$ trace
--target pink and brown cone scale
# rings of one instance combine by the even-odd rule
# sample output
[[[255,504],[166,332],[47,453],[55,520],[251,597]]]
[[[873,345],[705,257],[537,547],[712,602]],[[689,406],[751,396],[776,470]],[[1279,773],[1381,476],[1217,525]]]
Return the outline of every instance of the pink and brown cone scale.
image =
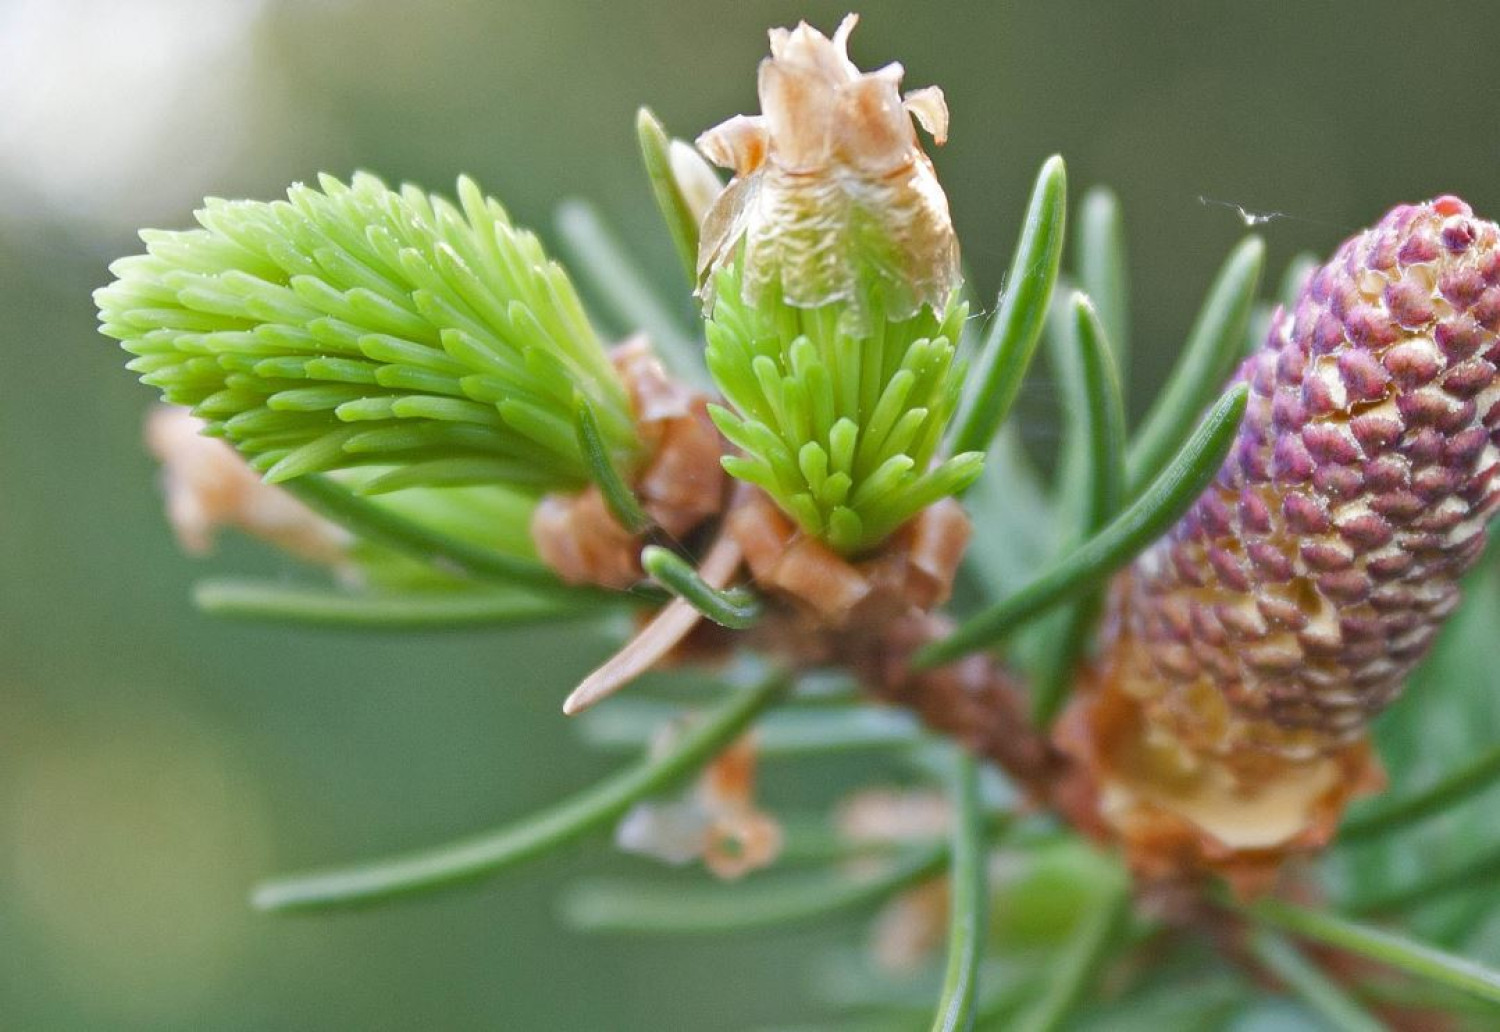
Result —
[[[1243,890],[1263,884],[1287,854],[1327,843],[1349,798],[1380,783],[1367,743],[1368,723],[1392,701],[1459,599],[1458,580],[1484,550],[1486,524],[1500,502],[1500,230],[1454,197],[1395,208],[1371,229],[1351,239],[1307,282],[1292,312],[1277,310],[1267,340],[1237,372],[1252,392],[1235,445],[1215,481],[1167,536],[1142,555],[1114,586],[1099,658],[1058,735],[1065,750],[1083,762],[1072,805],[1082,822],[1123,841],[1142,873],[1167,876],[1206,867],[1230,874]]]

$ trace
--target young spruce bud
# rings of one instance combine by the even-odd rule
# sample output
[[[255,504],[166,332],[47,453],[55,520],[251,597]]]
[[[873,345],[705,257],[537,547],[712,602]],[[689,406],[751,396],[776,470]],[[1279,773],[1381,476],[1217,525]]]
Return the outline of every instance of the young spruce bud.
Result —
[[[978,452],[940,459],[941,436],[956,406],[962,369],[954,354],[967,309],[958,299],[958,250],[942,189],[915,133],[914,118],[941,144],[947,133],[947,108],[935,87],[900,96],[900,65],[862,74],[848,59],[845,46],[856,19],[850,15],[830,39],[805,24],[771,33],[771,56],[759,66],[761,116],[734,118],[700,136],[698,146],[710,159],[734,170],[734,178],[709,209],[701,236],[699,270],[709,318],[707,362],[729,406],[712,410],[717,427],[743,452],[723,461],[730,474],[761,487],[808,534],[847,557],[873,550],[926,507],[965,488],[981,471]]]
[[[586,401],[611,461],[632,472],[645,457],[626,390],[562,268],[548,259],[535,236],[514,226],[503,208],[466,178],[459,181],[459,205],[408,187],[394,192],[373,176],[358,173],[349,184],[322,175],[318,189],[294,185],[283,202],[207,200],[194,230],[142,232],[148,251],[113,263],[114,282],[95,293],[103,331],[136,357],[128,365],[173,404],[190,407],[212,435],[226,439],[270,482],[358,466],[389,466],[389,475],[362,485],[368,490],[462,483],[501,483],[541,490],[578,490],[591,481],[591,469],[575,431],[575,409]]]

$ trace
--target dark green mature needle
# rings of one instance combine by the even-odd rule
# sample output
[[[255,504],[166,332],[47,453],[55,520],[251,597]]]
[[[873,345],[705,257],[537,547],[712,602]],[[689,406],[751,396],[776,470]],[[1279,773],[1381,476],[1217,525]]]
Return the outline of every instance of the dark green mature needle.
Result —
[[[1074,268],[1079,288],[1092,299],[1106,336],[1112,346],[1122,382],[1126,381],[1130,351],[1130,286],[1121,207],[1115,193],[1106,187],[1094,187],[1087,192],[1079,206]]]
[[[984,953],[987,918],[987,876],[984,819],[980,789],[978,761],[966,751],[957,752],[951,795],[954,812],[951,845],[947,957],[943,985],[932,1027],[933,1032],[964,1032],[975,1025],[980,963]]]
[[[910,714],[896,710],[857,704],[828,707],[822,705],[803,707],[788,705],[764,717],[756,727],[756,749],[762,758],[813,757],[839,753],[905,749],[925,740],[922,728]],[[594,747],[617,749],[640,749],[648,747],[662,726],[685,717],[688,711],[681,705],[637,696],[616,698],[607,706],[594,707],[577,718],[583,739]]]
[[[590,471],[590,478],[599,489],[611,513],[624,529],[633,534],[640,534],[651,526],[651,521],[617,467],[603,439],[591,405],[582,395],[575,399],[575,419],[580,451]]]
[[[1122,508],[1126,487],[1125,451],[1126,441],[1124,406],[1121,387],[1110,343],[1097,312],[1084,294],[1076,292],[1070,305],[1074,331],[1060,338],[1075,345],[1079,386],[1068,394],[1069,438],[1079,441],[1085,458],[1086,486],[1079,500],[1082,506],[1078,521],[1083,536],[1098,533]],[[1039,668],[1032,703],[1033,716],[1042,727],[1050,724],[1064,700],[1080,655],[1086,647],[1099,612],[1096,593],[1070,605],[1061,632]]]
[[[1454,805],[1500,782],[1500,745],[1460,766],[1431,786],[1404,798],[1384,799],[1369,809],[1360,812],[1346,822],[1339,832],[1339,843],[1352,843],[1375,839],[1427,818],[1441,815]]]
[[[966,396],[949,437],[949,453],[981,452],[987,449],[1011,409],[1036,349],[1060,267],[1066,219],[1066,171],[1062,159],[1055,155],[1043,165],[1032,194],[1003,295],[971,374],[972,389]]]
[[[505,868],[552,851],[621,817],[635,802],[674,785],[700,768],[780,698],[787,684],[780,678],[773,678],[735,694],[677,739],[668,749],[555,806],[493,832],[444,845],[365,864],[273,880],[258,886],[251,899],[258,909],[281,912],[314,910],[364,905],[396,897],[432,891],[489,876]]]
[[[1500,879],[1500,847],[1492,847],[1464,861],[1439,865],[1437,870],[1425,872],[1411,884],[1376,894],[1361,895],[1350,900],[1342,909],[1354,916],[1391,913],[1405,910],[1456,894],[1488,887],[1492,889]]]
[[[285,483],[281,487],[310,508],[367,541],[384,546],[448,572],[509,584],[517,584],[552,592],[607,595],[562,585],[549,568],[534,560],[518,558],[456,538],[362,497],[324,476],[310,475]]]
[[[1237,384],[1216,403],[1180,451],[1138,498],[1099,532],[1057,561],[1028,585],[961,623],[951,636],[921,650],[914,661],[928,668],[999,642],[1023,622],[1091,589],[1157,538],[1181,516],[1213,478],[1232,443],[1247,400],[1247,387]]]
[[[1362,924],[1334,913],[1296,905],[1275,899],[1265,899],[1241,909],[1257,922],[1364,957],[1415,977],[1435,982],[1492,1002],[1500,1002],[1500,972],[1465,958],[1448,953],[1395,932]]]
[[[1128,462],[1130,485],[1138,491],[1164,467],[1212,398],[1222,389],[1240,353],[1264,262],[1265,247],[1260,238],[1251,235],[1230,253],[1211,287],[1173,371],[1132,440]]]
[[[1319,1015],[1340,1032],[1380,1032],[1387,1027],[1366,1011],[1326,975],[1293,944],[1275,933],[1262,929],[1250,937],[1249,944],[1252,955],[1280,980],[1315,1013]]]
[[[571,604],[563,597],[539,595],[523,589],[499,588],[432,589],[408,592],[377,591],[357,593],[333,588],[288,585],[279,581],[224,579],[199,582],[194,589],[194,602],[204,612],[229,618],[340,629],[383,631],[491,628],[556,622],[598,615],[602,610],[597,604]]]
[[[641,555],[642,568],[663,587],[690,604],[707,618],[727,628],[740,630],[752,627],[761,616],[761,604],[747,588],[719,590],[706,583],[694,568],[674,552],[659,546],[646,546]]]
[[[697,933],[707,934],[756,930],[824,918],[842,911],[871,906],[941,874],[949,860],[949,847],[945,844],[916,852],[871,869],[856,871],[832,869],[792,874],[766,875],[742,885],[665,884],[622,879],[600,879],[581,883],[570,892],[563,903],[563,915],[571,925],[588,931],[672,934]]]
[[[648,108],[643,107],[638,110],[636,124],[639,147],[655,201],[671,236],[676,251],[686,272],[688,283],[696,288],[698,277],[699,226],[684,197],[671,168],[670,141],[662,125]]]
[[[1131,912],[1131,895],[1123,884],[1112,894],[1100,901],[1096,910],[1079,923],[1068,942],[1063,947],[1042,996],[1010,1026],[1013,1032],[1056,1032],[1067,1027],[1069,1021],[1098,977],[1111,952],[1125,932]]]

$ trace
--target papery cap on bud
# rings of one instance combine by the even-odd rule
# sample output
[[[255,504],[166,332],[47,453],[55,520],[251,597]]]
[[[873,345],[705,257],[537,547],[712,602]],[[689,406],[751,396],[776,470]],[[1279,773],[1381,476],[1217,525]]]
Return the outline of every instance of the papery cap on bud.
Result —
[[[912,127],[914,118],[941,144],[947,136],[948,113],[941,91],[932,86],[901,97],[899,86],[904,71],[898,63],[864,74],[847,57],[847,40],[858,18],[850,14],[830,39],[806,24],[770,32],[771,56],[760,65],[758,86],[762,115],[735,117],[699,136],[698,147],[711,161],[734,170],[735,178],[707,214],[699,252],[700,291],[711,304],[715,271],[734,260],[743,241],[742,291],[750,304],[773,285],[785,303],[806,309],[842,300],[859,308],[872,288],[879,287],[886,317],[907,319],[925,305],[940,309],[959,282],[958,250],[944,194]]]
[[[669,144],[668,156],[672,175],[695,223],[701,225],[709,211],[725,188],[718,175],[700,153],[684,141],[673,139]]]

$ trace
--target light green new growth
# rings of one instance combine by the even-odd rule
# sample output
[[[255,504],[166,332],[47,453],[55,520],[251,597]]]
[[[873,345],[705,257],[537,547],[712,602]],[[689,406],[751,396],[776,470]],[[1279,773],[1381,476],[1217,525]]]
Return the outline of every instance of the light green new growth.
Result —
[[[459,206],[410,186],[394,191],[362,172],[348,185],[321,175],[318,189],[294,185],[283,202],[208,200],[196,214],[200,230],[142,232],[148,253],[118,260],[110,267],[117,281],[95,293],[104,332],[137,356],[129,366],[170,403],[192,407],[212,434],[228,438],[270,482],[359,465],[394,466],[391,474],[362,483],[371,492],[426,484],[503,483],[540,490],[580,488],[590,477],[574,424],[577,400],[585,400],[618,467],[629,470],[641,456],[627,396],[563,269],[546,256],[534,234],[513,227],[504,209],[465,177],[458,182]]]
[[[557,580],[539,560],[529,528],[537,499],[525,491],[498,485],[471,485],[451,487],[391,490],[370,502],[386,513],[454,541],[493,552],[518,565],[525,564],[536,571],[537,577],[523,577],[519,572],[509,580],[530,582],[535,588],[538,576],[548,584]],[[451,568],[433,565],[356,534],[350,546],[351,557],[358,565],[363,583],[370,588],[390,590],[452,587],[469,578],[455,574]],[[360,469],[339,475],[341,485],[358,493],[368,481],[379,477],[392,478],[394,471]],[[290,489],[302,490],[310,481],[304,479]]]
[[[932,464],[944,431],[958,401],[963,365],[955,362],[955,346],[968,309],[955,298],[940,315],[926,308],[905,321],[873,319],[865,336],[851,336],[842,303],[805,310],[782,304],[780,297],[764,297],[754,306],[742,300],[737,268],[731,264],[719,274],[714,311],[706,324],[708,365],[713,378],[733,410],[713,405],[710,411],[721,432],[743,453],[722,459],[729,474],[762,487],[801,528],[847,556],[876,546],[927,506],[965,489],[981,472],[982,452],[969,452]],[[880,311],[878,296],[869,302],[869,311]]]

